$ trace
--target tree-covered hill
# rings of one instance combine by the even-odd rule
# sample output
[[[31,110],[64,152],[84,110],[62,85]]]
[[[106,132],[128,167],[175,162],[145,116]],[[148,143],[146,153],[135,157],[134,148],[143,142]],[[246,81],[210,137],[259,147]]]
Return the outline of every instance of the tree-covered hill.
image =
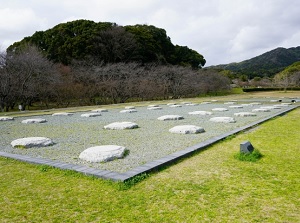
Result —
[[[272,77],[276,74],[295,62],[300,61],[300,46],[297,47],[289,48],[288,49],[280,47],[250,59],[238,63],[234,63],[212,66],[207,68],[222,69],[229,70],[241,75],[247,75],[251,79],[255,77]]]
[[[48,59],[56,63],[70,64],[75,60],[94,60],[106,63],[129,62],[138,62],[143,63],[156,62],[162,64],[169,64],[196,67],[203,67],[206,61],[203,56],[194,50],[190,49],[186,46],[173,45],[165,30],[151,25],[142,25],[120,26],[115,23],[105,22],[97,22],[86,20],[78,20],[59,24],[48,30],[35,32],[32,36],[26,37],[22,40],[13,44],[8,48],[8,52],[16,51],[29,44],[35,45],[44,52]]]

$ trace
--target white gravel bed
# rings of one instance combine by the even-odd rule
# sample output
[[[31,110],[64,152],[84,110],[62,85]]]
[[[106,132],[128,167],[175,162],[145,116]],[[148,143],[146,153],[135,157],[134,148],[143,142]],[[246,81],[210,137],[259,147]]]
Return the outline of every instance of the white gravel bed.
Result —
[[[0,127],[1,136],[0,145],[0,151],[56,160],[62,162],[77,164],[102,169],[120,172],[124,172],[138,166],[199,143],[229,131],[262,119],[279,112],[279,110],[273,109],[268,112],[257,112],[256,116],[242,117],[233,115],[238,110],[232,109],[220,102],[220,103],[203,104],[194,106],[184,106],[180,108],[171,108],[166,105],[159,105],[163,108],[162,110],[148,111],[147,106],[141,107],[137,107],[135,113],[120,113],[121,109],[111,109],[107,112],[101,113],[103,115],[92,118],[84,118],[80,116],[85,112],[71,113],[74,115],[67,117],[46,115],[33,117],[46,119],[48,121],[40,125],[25,125],[20,122],[31,117],[23,117],[15,118],[15,121],[1,122]],[[108,162],[92,163],[79,159],[79,154],[88,148],[103,145],[116,145],[123,146],[131,152],[125,157]],[[48,147],[21,149],[13,148],[10,143],[14,140],[26,137],[47,137],[53,140],[54,145]],[[224,113],[228,117],[235,117],[236,123],[219,123],[213,124],[208,120],[212,117],[217,117],[221,115],[218,112],[211,115],[187,115],[195,110],[204,111],[209,111],[221,105],[228,110]],[[200,126],[206,131],[200,134],[173,134],[168,131],[176,125],[191,125]],[[121,122],[125,120],[131,122],[138,123],[139,128],[129,130],[119,131],[105,130],[104,126],[114,122]],[[159,121],[158,117],[175,114],[186,118],[180,120]],[[239,112],[252,112],[252,110],[260,107],[261,105],[252,105],[239,109]],[[261,99],[263,106],[269,106],[268,102],[264,103]],[[245,103],[246,100],[236,102],[238,104]],[[285,110],[284,106],[280,111]],[[258,101],[256,98],[251,100]]]

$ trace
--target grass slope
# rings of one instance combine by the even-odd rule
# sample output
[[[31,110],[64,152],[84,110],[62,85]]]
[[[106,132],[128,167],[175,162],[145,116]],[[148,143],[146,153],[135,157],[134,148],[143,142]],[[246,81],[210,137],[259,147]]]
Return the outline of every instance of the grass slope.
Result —
[[[85,176],[72,172],[28,164],[0,157],[0,222],[7,222],[300,222],[300,208],[300,164],[298,156],[300,148],[300,108],[284,116],[273,119],[263,124],[253,131],[241,134],[212,146],[207,149],[183,161],[160,172],[125,190],[120,189],[119,184]],[[239,149],[239,143],[249,139],[253,146],[263,154],[263,158],[256,162],[237,161],[234,156]]]

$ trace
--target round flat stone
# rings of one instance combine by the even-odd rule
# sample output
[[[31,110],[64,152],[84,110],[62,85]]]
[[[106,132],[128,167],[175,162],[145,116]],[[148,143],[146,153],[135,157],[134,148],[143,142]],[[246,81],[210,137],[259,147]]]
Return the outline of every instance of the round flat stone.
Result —
[[[208,120],[214,122],[231,123],[233,123],[237,122],[233,119],[235,118],[229,117],[214,117]]]
[[[256,116],[256,114],[251,112],[241,112],[237,113],[234,113],[235,116],[245,117],[252,116]]]
[[[138,125],[136,123],[130,122],[116,122],[112,123],[103,127],[106,129],[119,130],[127,129],[131,129],[138,128]]]
[[[187,104],[184,105],[188,106],[197,106],[199,104],[194,103],[191,103]]]
[[[229,105],[236,104],[236,102],[232,101],[231,102],[227,102],[223,103]]]
[[[151,110],[162,110],[162,107],[149,107],[146,109]]]
[[[281,105],[287,106],[292,105],[292,103],[281,103]]]
[[[176,126],[170,129],[169,128],[169,132],[173,133],[186,134],[195,134],[205,132],[205,130],[201,127],[193,125],[178,125],[180,126]]]
[[[277,109],[281,109],[281,107],[273,106],[265,106],[263,107],[259,107],[262,109],[270,109],[268,110]]]
[[[226,108],[213,108],[212,111],[217,111],[221,112],[228,111],[228,109]]]
[[[206,111],[192,111],[194,112],[190,112],[187,114],[194,115],[212,115],[212,112]]]
[[[103,146],[99,146],[91,147],[87,149],[80,153],[79,158],[86,161],[91,162],[104,162],[111,161],[116,159],[123,158],[126,150],[126,148],[122,146],[114,145],[101,145]]]
[[[183,106],[181,105],[173,104],[175,105],[171,105],[168,107],[173,108],[178,108]]]
[[[14,147],[26,148],[37,147],[42,147],[49,146],[54,144],[52,140],[48,138],[44,137],[26,137],[28,138],[23,138],[17,139],[11,142],[11,145]]]
[[[95,113],[89,113],[81,114],[81,117],[93,117],[100,116],[102,115],[98,112],[93,112]]]
[[[0,121],[10,121],[14,120],[14,117],[10,117],[4,116],[2,117],[0,117]]]
[[[108,112],[108,110],[106,109],[94,109],[96,110],[92,110],[92,112],[101,112],[99,113],[104,112]]]
[[[69,116],[73,115],[73,113],[63,112],[59,112],[57,113],[53,113],[52,116]]]
[[[290,105],[280,104],[276,104],[272,106],[276,107],[288,107]]]
[[[43,123],[47,122],[46,119],[39,118],[36,118],[32,119],[27,119],[22,121],[21,123],[27,124],[36,123]]]
[[[253,109],[252,112],[270,112],[270,109],[262,108],[256,108],[258,109]]]
[[[234,106],[229,106],[229,108],[238,109],[240,109],[244,107],[240,105],[232,105]]]
[[[162,116],[156,119],[164,121],[167,120],[179,120],[184,119],[183,116],[177,115],[166,115]]]
[[[134,109],[124,109],[126,110],[121,110],[120,113],[133,113],[138,111]]]

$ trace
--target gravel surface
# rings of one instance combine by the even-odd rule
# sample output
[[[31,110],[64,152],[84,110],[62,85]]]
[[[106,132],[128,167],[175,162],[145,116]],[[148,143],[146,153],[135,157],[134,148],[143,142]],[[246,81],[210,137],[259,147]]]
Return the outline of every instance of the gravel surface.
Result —
[[[188,106],[182,103],[182,107],[171,108],[165,104],[160,104],[161,110],[148,110],[147,106],[135,108],[137,112],[133,113],[120,113],[121,109],[112,109],[96,117],[81,117],[85,112],[79,112],[75,113],[71,116],[56,116],[46,115],[33,117],[47,119],[46,123],[36,123],[28,125],[21,124],[22,120],[28,119],[28,117],[20,117],[8,122],[0,121],[0,151],[11,153],[27,155],[34,157],[51,159],[63,162],[84,165],[91,167],[119,172],[124,172],[133,168],[196,144],[213,137],[269,116],[287,108],[273,109],[268,112],[257,112],[255,116],[244,117],[234,116],[235,112],[250,112],[254,109],[274,104],[267,99],[264,101],[260,99],[261,105],[256,105],[244,106],[238,109],[234,108],[230,108],[230,104],[224,104],[224,102],[218,102]],[[79,159],[79,154],[87,148],[102,145],[117,145],[126,147],[130,152],[125,158],[103,163],[90,163]],[[25,137],[46,137],[52,139],[55,144],[48,147],[21,149],[13,148],[10,144],[13,140]],[[205,132],[198,134],[171,134],[168,129],[178,125],[195,125],[204,128]],[[136,129],[118,130],[110,130],[104,129],[104,126],[114,122],[126,122],[135,122],[140,127]],[[234,117],[236,121],[235,123],[213,123],[209,121],[210,118],[219,116]],[[160,121],[156,119],[164,115],[179,115],[185,118],[181,120]],[[213,115],[191,115],[187,113],[195,111],[210,111]],[[212,112],[212,108],[224,107],[229,111],[219,112]],[[245,104],[245,101],[237,101],[235,105]],[[254,102],[249,100],[247,103]]]

